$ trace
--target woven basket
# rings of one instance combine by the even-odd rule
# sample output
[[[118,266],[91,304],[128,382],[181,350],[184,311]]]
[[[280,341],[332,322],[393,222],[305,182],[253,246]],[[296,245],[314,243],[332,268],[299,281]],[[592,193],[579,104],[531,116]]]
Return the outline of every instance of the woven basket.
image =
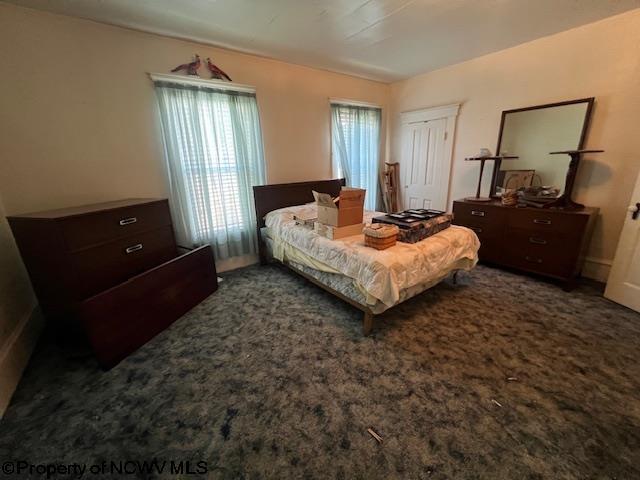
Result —
[[[397,226],[393,225],[376,224],[367,225],[364,230],[365,246],[377,249],[378,250],[383,250],[394,246],[396,243],[399,230]]]
[[[503,192],[502,196],[501,201],[503,205],[508,206],[513,206],[517,204],[518,202],[518,194],[516,190],[507,189]]]

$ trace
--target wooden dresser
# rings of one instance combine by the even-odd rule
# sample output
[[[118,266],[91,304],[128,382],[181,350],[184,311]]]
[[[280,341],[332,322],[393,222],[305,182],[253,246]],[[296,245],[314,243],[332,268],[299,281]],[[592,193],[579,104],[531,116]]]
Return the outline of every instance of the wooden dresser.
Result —
[[[497,200],[482,203],[461,200],[453,202],[454,224],[465,226],[475,231],[481,242],[479,256],[481,261],[513,268],[554,278],[564,282],[565,289],[571,289],[581,272],[589,242],[599,209],[590,207],[577,211],[511,207],[505,207]]]
[[[109,367],[144,343],[217,288],[217,277],[210,247],[203,247],[180,256],[175,238],[167,199],[127,199],[117,201],[7,217],[44,314],[63,335],[80,332],[87,336],[102,364]]]

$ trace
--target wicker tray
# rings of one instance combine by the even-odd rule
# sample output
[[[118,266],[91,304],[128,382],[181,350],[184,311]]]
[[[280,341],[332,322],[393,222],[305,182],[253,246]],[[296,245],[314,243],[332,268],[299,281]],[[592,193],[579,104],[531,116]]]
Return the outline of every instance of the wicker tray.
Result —
[[[398,227],[394,225],[386,225],[378,223],[367,225],[363,231],[365,240],[365,246],[381,250],[389,248],[395,245],[399,231]]]

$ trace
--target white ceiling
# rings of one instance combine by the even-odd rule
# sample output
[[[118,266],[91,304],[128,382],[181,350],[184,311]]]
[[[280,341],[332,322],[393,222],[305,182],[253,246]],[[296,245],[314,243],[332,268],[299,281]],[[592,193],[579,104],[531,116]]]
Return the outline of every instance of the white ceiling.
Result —
[[[640,0],[179,0],[8,0],[15,4],[220,46],[291,62],[383,81],[394,81],[456,63],[640,7]]]

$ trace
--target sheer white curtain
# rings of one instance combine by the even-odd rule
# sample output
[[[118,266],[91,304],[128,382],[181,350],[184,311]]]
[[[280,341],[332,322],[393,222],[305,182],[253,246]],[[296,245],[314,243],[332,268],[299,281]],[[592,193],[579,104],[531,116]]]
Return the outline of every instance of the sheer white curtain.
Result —
[[[188,245],[210,244],[219,260],[257,253],[252,186],[265,183],[265,171],[261,131],[255,94],[223,91],[156,81],[156,91],[160,111],[174,219],[179,241]]]
[[[366,189],[365,206],[366,210],[375,210],[379,202],[378,184],[380,139],[381,109],[361,106],[341,104],[332,104],[332,148],[333,162],[338,174],[344,177],[348,186],[357,187]]]

